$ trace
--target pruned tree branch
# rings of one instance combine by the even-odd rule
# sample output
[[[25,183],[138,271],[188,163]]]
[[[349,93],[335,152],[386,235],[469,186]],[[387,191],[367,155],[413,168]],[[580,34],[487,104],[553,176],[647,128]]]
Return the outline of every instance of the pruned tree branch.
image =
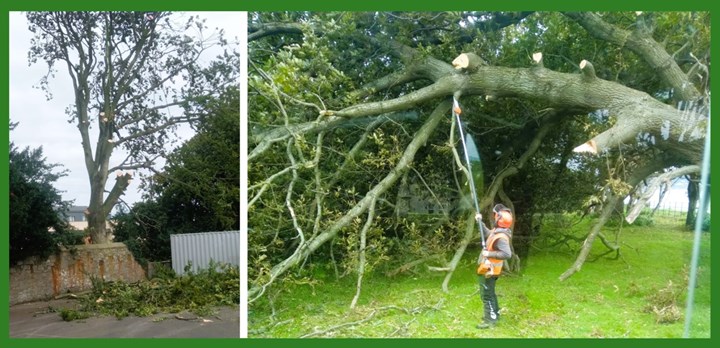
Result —
[[[300,338],[306,338],[323,335],[343,328],[360,325],[369,321],[376,317],[380,313],[391,310],[397,310],[407,314],[417,314],[424,310],[439,310],[443,304],[441,299],[435,306],[421,306],[409,309],[393,305],[386,306],[374,309],[364,318],[356,321],[343,323],[331,326],[323,330],[316,330],[310,333],[300,336]]]
[[[374,222],[375,206],[376,199],[373,199],[369,204],[366,222],[360,232],[360,239],[358,257],[358,276],[357,280],[356,293],[351,302],[350,307],[352,310],[356,305],[361,293],[363,276],[365,271],[366,259],[367,232]]]

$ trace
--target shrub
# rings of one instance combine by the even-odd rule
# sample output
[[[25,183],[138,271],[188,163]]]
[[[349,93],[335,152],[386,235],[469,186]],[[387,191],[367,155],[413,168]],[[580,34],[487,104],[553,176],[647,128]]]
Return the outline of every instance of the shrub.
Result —
[[[633,223],[633,225],[638,226],[653,226],[655,223],[654,219],[649,210],[643,210],[637,217]]]
[[[705,217],[702,224],[702,230],[709,233],[710,229],[711,218],[709,214],[705,216]]]

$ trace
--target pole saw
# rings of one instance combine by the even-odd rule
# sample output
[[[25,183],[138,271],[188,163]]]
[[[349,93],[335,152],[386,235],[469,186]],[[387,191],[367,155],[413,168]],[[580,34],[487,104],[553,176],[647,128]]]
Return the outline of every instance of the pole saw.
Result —
[[[463,130],[462,122],[460,118],[462,111],[456,98],[453,96],[453,104],[452,113],[457,122],[464,154],[467,170],[468,183],[470,187],[476,213],[476,217],[480,215],[480,211],[478,199],[474,180],[471,167],[470,155],[468,149],[468,143],[474,147],[477,153],[477,149],[472,138],[468,133],[466,141],[466,136]],[[478,229],[480,233],[483,249],[486,249],[486,244],[481,221],[477,221]]]

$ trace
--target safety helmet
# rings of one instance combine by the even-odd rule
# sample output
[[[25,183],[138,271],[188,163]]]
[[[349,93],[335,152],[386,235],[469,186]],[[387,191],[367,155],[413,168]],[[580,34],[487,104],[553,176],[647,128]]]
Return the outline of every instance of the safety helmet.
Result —
[[[513,222],[513,218],[510,209],[501,204],[497,204],[493,209],[495,221],[495,226],[503,228],[510,228]]]

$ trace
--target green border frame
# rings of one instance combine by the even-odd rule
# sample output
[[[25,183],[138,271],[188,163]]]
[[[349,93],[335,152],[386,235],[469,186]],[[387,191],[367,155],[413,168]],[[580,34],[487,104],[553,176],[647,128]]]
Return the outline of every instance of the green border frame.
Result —
[[[120,2],[103,2],[85,0],[59,1],[14,2],[5,1],[0,5],[5,13],[0,18],[0,35],[3,41],[0,56],[0,79],[6,82],[1,86],[3,106],[2,121],[8,125],[9,115],[9,70],[9,20],[7,11],[53,10],[149,10],[167,9],[185,11],[193,10],[212,11],[331,10],[368,11],[376,10],[425,11],[464,10],[475,8],[490,10],[547,10],[606,11],[619,10],[632,11],[637,10],[676,11],[703,10],[713,12],[711,2],[706,0],[658,1],[623,0],[599,1],[573,1],[563,0],[542,2],[526,0],[483,2],[460,2],[450,3],[433,0],[367,0],[356,2],[337,2],[310,0],[241,0],[233,2],[226,0],[206,0],[202,1],[178,0],[170,2],[150,2],[146,0],[127,0]],[[290,339],[59,339],[31,339],[9,338],[9,310],[2,310],[0,314],[0,347],[44,347],[51,346],[96,347],[100,345],[108,347],[124,347],[129,343],[137,347],[189,347],[196,348],[198,344],[209,344],[215,347],[235,347],[239,345],[253,347],[314,347],[318,346],[355,347],[373,345],[380,348],[409,344],[417,348],[446,346],[471,347],[489,343],[476,339],[313,339],[308,340]],[[704,346],[718,339],[614,339],[610,341],[595,339],[504,339],[500,342],[491,342],[511,347],[525,347],[529,345],[567,347],[598,347],[610,344],[621,346],[651,346],[655,348],[681,346]],[[9,299],[8,228],[8,201],[0,198],[0,231],[6,232],[0,239],[0,298]],[[0,165],[0,197],[8,197],[8,161],[9,131],[0,133],[1,156]],[[718,20],[713,20],[712,37],[717,36]],[[711,189],[711,197],[717,196],[719,188]],[[710,132],[717,134],[717,122]],[[717,263],[718,258],[713,256],[711,264]],[[713,39],[712,51],[716,51],[716,43]],[[712,323],[717,322],[713,317]]]

